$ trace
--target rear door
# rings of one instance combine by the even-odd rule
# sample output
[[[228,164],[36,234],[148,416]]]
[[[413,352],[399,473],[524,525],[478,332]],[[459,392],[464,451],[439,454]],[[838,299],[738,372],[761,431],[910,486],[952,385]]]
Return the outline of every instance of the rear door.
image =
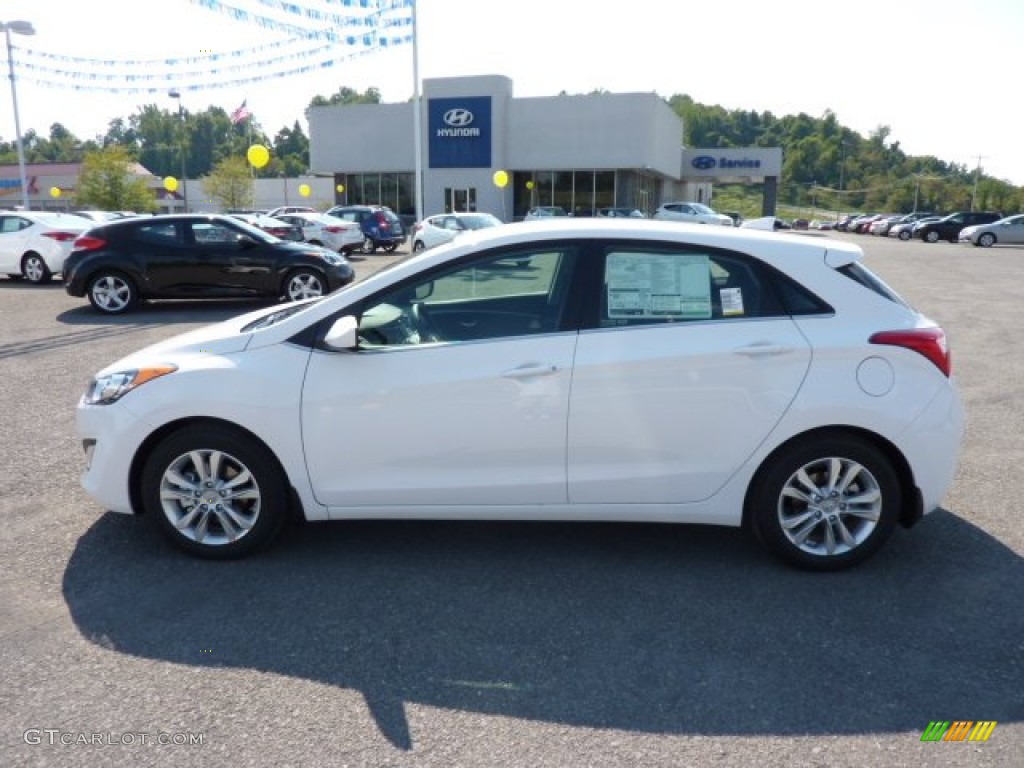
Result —
[[[718,491],[775,426],[793,401],[811,361],[810,346],[768,288],[763,266],[741,254],[667,245],[658,247],[602,244],[595,260],[583,268],[597,271],[586,305],[590,311],[577,346],[568,423],[568,478],[571,503],[683,503],[704,500]]]

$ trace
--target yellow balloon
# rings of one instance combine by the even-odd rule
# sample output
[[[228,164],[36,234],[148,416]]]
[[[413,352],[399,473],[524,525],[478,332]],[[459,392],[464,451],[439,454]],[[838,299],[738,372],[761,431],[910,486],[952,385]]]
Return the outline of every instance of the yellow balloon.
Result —
[[[301,184],[299,187],[299,192],[302,197],[309,197],[311,193],[310,187],[306,184]]]
[[[265,146],[257,144],[250,146],[247,152],[247,158],[250,164],[255,168],[262,168],[269,162],[270,156],[269,150]]]
[[[57,198],[61,196],[61,189],[55,186],[51,187],[49,191],[51,196],[54,198]]]
[[[493,176],[493,181],[496,186],[503,189],[508,183],[509,179],[507,172],[503,170],[497,170]]]
[[[531,181],[527,181],[525,185],[527,190],[531,190],[534,189],[534,183],[531,179]]]
[[[345,189],[344,185],[339,183],[336,187],[336,191],[339,193],[343,193]]]
[[[169,176],[164,178],[163,183],[164,188],[169,192],[174,192],[178,189],[179,183],[177,179],[173,176]]]

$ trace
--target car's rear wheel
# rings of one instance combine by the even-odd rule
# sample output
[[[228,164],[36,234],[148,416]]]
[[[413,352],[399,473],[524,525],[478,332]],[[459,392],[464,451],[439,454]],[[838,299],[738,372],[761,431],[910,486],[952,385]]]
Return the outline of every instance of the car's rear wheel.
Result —
[[[284,293],[288,300],[293,301],[320,297],[328,292],[324,277],[316,271],[309,269],[302,269],[291,272],[286,279]]]
[[[246,433],[226,425],[206,424],[184,428],[171,434],[155,447],[146,462],[141,477],[141,495],[145,511],[171,543],[192,554],[209,559],[224,559],[244,556],[269,542],[278,532],[287,516],[288,494],[284,473],[275,458],[267,448]]]
[[[416,240],[413,244],[413,251],[417,253],[422,251],[426,248],[424,242],[420,240]]]
[[[91,279],[87,292],[90,303],[98,310],[106,314],[119,314],[127,311],[134,307],[138,300],[137,291],[132,281],[123,274],[116,272],[100,272]]]
[[[990,247],[994,245],[997,240],[994,234],[988,233],[983,233],[977,238],[976,245],[983,247]]]
[[[372,254],[377,250],[377,245],[375,241],[371,238],[368,237],[364,239],[361,248],[361,252],[365,254]]]
[[[939,232],[932,230],[925,233],[924,240],[929,243],[935,243],[939,241],[940,237]]]
[[[838,570],[860,562],[877,551],[894,530],[901,501],[899,479],[885,454],[869,442],[856,436],[836,434],[786,446],[768,459],[759,471],[748,494],[747,520],[760,541],[777,556],[794,566],[817,571]]]
[[[33,284],[40,284],[51,280],[52,275],[46,263],[40,255],[34,252],[29,252],[23,256],[21,265],[22,275],[27,281]]]
[[[399,244],[395,243],[390,243],[383,246],[385,253],[392,253],[397,250]]]

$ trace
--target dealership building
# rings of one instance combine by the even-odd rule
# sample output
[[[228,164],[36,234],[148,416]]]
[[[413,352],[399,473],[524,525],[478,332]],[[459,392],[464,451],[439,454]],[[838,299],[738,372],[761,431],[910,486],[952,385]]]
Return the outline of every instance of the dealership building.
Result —
[[[424,80],[419,143],[413,139],[415,102],[312,107],[308,112],[312,174],[332,177],[337,204],[383,204],[406,216],[414,216],[417,154],[422,171],[423,215],[454,211],[488,211],[505,220],[521,219],[533,206],[558,206],[577,215],[588,215],[604,207],[631,207],[650,213],[662,202],[684,200],[712,204],[713,183],[738,181],[763,184],[763,215],[774,215],[782,148],[692,149],[682,148],[683,121],[657,93],[599,94],[514,98],[512,81],[502,75],[428,79]]]

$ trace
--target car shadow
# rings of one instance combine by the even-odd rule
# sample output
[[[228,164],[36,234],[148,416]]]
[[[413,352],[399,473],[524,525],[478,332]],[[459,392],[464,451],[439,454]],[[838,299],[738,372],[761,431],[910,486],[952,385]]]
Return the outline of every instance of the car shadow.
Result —
[[[141,302],[129,312],[121,315],[105,315],[87,304],[59,313],[56,318],[58,322],[70,325],[109,325],[145,327],[178,323],[212,323],[284,302],[276,299],[245,299],[162,300],[155,302]]]
[[[299,525],[268,551],[247,560],[222,563],[194,560],[173,550],[142,519],[105,514],[79,539],[64,573],[63,594],[77,628],[90,641],[123,654],[193,666],[258,670],[360,691],[381,732],[399,749],[413,749],[415,739],[405,714],[406,702],[575,726],[673,734],[810,735],[919,731],[932,719],[1024,720],[1022,664],[1024,574],[1020,557],[985,532],[946,511],[937,511],[910,533],[900,530],[878,556],[851,571],[812,575],[778,565],[736,530],[695,526],[558,523],[352,522]]]

